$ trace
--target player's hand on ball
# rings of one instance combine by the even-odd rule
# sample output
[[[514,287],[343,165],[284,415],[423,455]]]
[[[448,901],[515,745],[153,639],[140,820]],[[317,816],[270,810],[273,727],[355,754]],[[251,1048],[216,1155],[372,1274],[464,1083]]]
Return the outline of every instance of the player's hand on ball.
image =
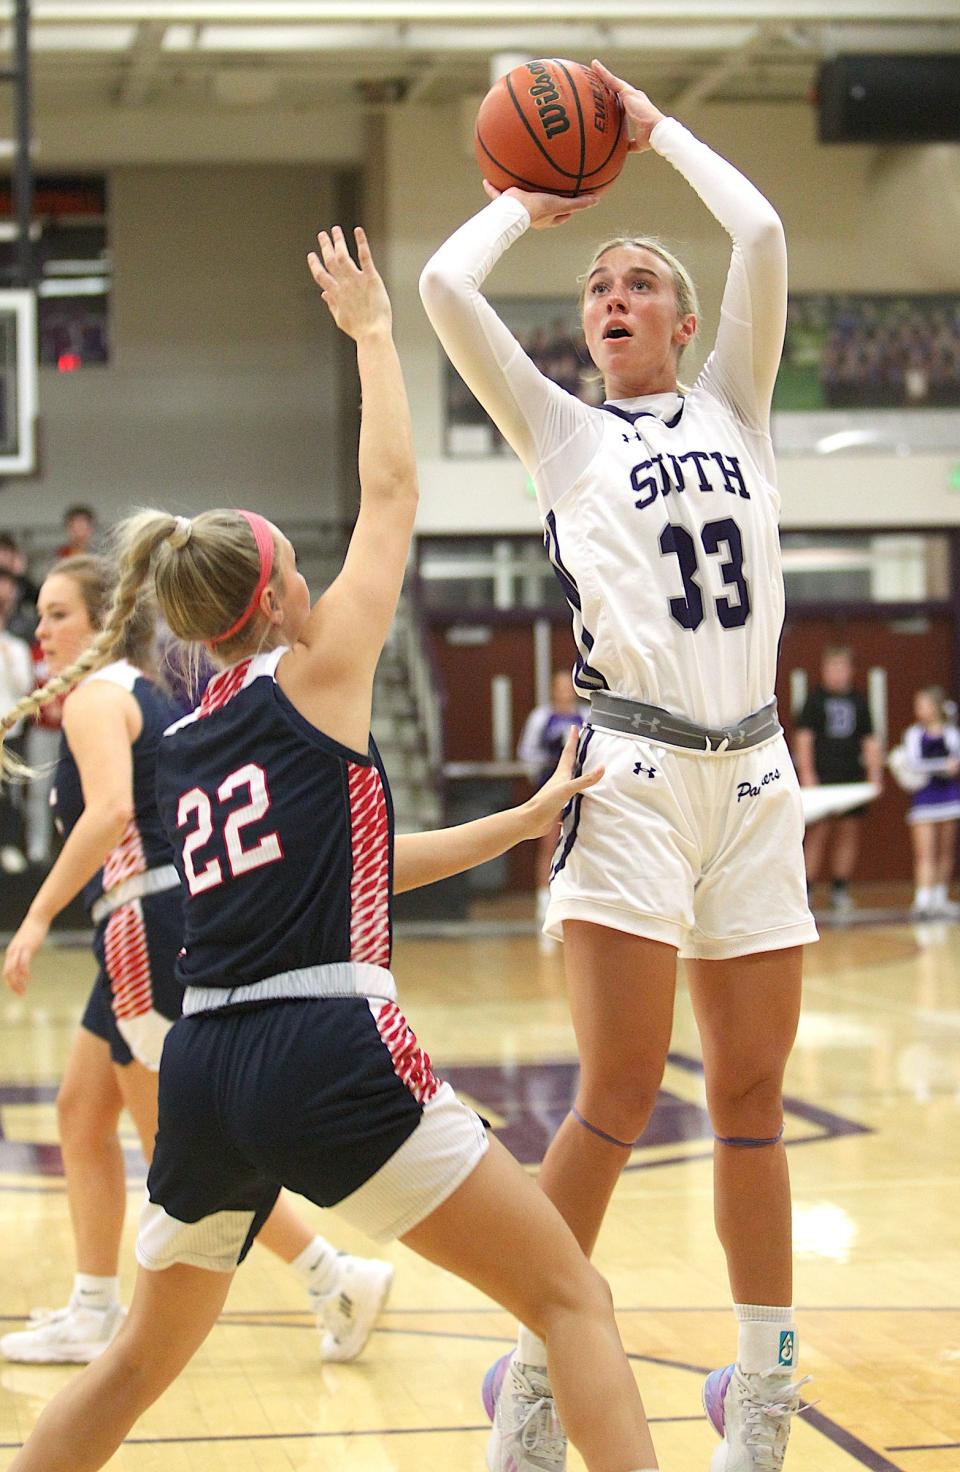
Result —
[[[561,757],[553,774],[523,808],[530,818],[529,838],[538,837],[551,832],[556,828],[564,808],[573,797],[595,785],[603,777],[604,769],[599,767],[586,774],[573,776],[579,730],[572,728],[567,738]]]
[[[351,257],[341,226],[333,226],[329,232],[321,231],[318,236],[319,252],[308,253],[309,269],[338,328],[356,340],[368,332],[390,328],[392,320],[391,306],[385,287],[375,267],[365,233],[360,226],[354,230],[358,262]]]
[[[593,60],[591,65],[609,89],[618,94],[633,133],[628,149],[631,152],[641,152],[650,148],[650,132],[665,115],[656,108],[645,93],[616,76],[598,60]]]
[[[499,198],[502,193],[518,199],[527,210],[531,220],[531,227],[535,229],[551,228],[565,223],[575,212],[592,207],[600,201],[603,191],[597,191],[573,197],[559,196],[546,193],[525,191],[513,186],[505,191],[499,191],[485,178],[482,186],[491,199]]]

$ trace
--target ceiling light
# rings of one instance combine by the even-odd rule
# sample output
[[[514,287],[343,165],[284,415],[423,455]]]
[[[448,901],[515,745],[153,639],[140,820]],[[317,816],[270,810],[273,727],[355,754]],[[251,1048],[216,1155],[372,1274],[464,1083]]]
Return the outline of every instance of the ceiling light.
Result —
[[[131,46],[137,33],[136,25],[74,25],[31,27],[30,46],[33,52],[70,51],[114,52],[126,50]],[[14,30],[8,26],[0,29],[0,50],[11,51],[14,44]]]
[[[519,19],[542,22],[545,8],[549,19],[583,19],[583,0],[552,0],[547,8],[541,3],[522,5],[519,0],[271,0],[269,10],[278,22],[306,22],[375,20],[501,23]],[[141,20],[263,23],[266,6],[262,0],[33,0],[33,14],[36,21]],[[904,0],[804,0],[802,19],[807,23],[853,21],[901,23],[904,19]],[[685,0],[684,13],[692,21],[738,20],[759,22],[788,19],[771,0]],[[598,22],[637,21],[637,0],[593,0],[590,17]],[[956,0],[912,0],[910,23],[940,20],[956,22]],[[678,8],[676,0],[646,1],[646,20],[676,21]],[[5,0],[1,7],[8,15],[12,9],[11,0]]]
[[[37,285],[37,296],[44,298],[69,298],[85,296],[102,296],[108,294],[110,284],[108,278],[98,277],[41,280]]]
[[[375,42],[369,28],[360,26],[338,27],[317,25],[313,26],[257,25],[237,26],[211,24],[201,27],[196,43],[198,49],[204,51],[245,51],[266,52],[366,48]],[[347,32],[346,36],[336,33]]]
[[[819,438],[813,446],[815,453],[824,455],[857,448],[876,447],[880,445],[882,439],[875,429],[852,429],[835,432]]]
[[[186,51],[192,49],[195,43],[197,28],[189,24],[178,24],[167,27],[162,40],[161,49],[165,51]]]

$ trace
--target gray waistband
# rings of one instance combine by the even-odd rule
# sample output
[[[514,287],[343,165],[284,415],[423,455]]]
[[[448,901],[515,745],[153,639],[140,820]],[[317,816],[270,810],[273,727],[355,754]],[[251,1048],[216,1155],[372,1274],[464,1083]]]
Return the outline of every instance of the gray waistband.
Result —
[[[184,992],[183,1015],[209,1012],[246,1003],[257,1003],[278,1000],[302,1000],[314,998],[353,997],[370,997],[396,1001],[396,985],[391,973],[384,968],[367,963],[342,962],[297,969],[273,975],[256,982],[231,988],[211,987],[187,987]]]
[[[778,720],[776,699],[739,722],[723,728],[708,728],[659,707],[631,700],[608,691],[598,691],[591,696],[590,725],[652,740],[658,744],[703,752],[740,751],[760,744],[780,734],[782,729]]]
[[[116,910],[136,899],[178,888],[180,884],[179,874],[173,865],[168,865],[131,877],[110,888],[96,901],[91,910],[91,918],[94,924],[98,924]]]

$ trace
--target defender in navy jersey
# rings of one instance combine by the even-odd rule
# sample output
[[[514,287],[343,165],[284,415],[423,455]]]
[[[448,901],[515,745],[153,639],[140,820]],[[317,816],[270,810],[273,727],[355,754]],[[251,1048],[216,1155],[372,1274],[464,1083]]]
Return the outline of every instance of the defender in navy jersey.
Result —
[[[374,670],[394,612],[407,558],[417,496],[407,400],[390,329],[390,305],[360,230],[355,265],[339,228],[322,235],[310,268],[339,327],[355,339],[362,392],[359,514],[342,572],[313,607],[289,541],[260,515],[230,509],[184,518],[146,511],[124,526],[121,576],[105,637],[115,640],[148,581],[175,636],[210,647],[222,667],[195,715],[175,724],[162,741],[157,771],[161,811],[186,887],[185,1010],[168,1035],[161,1067],[158,1135],[138,1241],[140,1272],[128,1323],[95,1365],[45,1411],[10,1472],[75,1472],[80,1447],[85,1472],[103,1466],[133,1422],[187,1362],[216,1320],[234,1272],[285,1183],[377,1237],[399,1236],[416,1251],[465,1277],[533,1321],[550,1346],[559,1407],[590,1472],[651,1472],[657,1463],[634,1378],[618,1338],[608,1291],[543,1193],[436,1074],[399,1009],[390,970],[390,893],[461,871],[557,824],[561,806],[596,784],[595,776],[572,777],[572,744],[556,777],[523,807],[454,829],[392,840],[388,787],[369,735]],[[501,1429],[520,1444],[527,1422]]]
[[[283,648],[245,660],[212,678],[198,710],[169,727],[162,745],[156,783],[160,813],[175,845],[186,891],[184,947],[177,974],[185,988],[242,987],[269,974],[348,960],[388,967],[391,945],[389,902],[393,829],[389,792],[376,746],[357,754],[326,737],[302,716],[273,677]],[[217,826],[220,811],[234,815],[228,830]],[[190,772],[191,786],[185,790],[183,772]]]
[[[691,388],[679,384],[679,362],[698,329],[696,291],[682,263],[653,236],[617,237],[598,247],[582,280],[581,314],[587,348],[604,381],[605,402],[588,406],[543,376],[481,294],[485,276],[525,231],[558,225],[598,196],[567,199],[510,188],[454,233],[427,264],[420,282],[424,305],[455,368],[523,462],[535,485],[547,551],[571,609],[577,654],[573,680],[592,708],[578,751],[579,770],[606,769],[588,801],[572,803],[554,860],[544,932],[564,941],[567,979],[579,1035],[581,1075],[576,1104],[549,1148],[539,1179],[589,1253],[611,1194],[652,1109],[670,1042],[677,954],[683,955],[703,1045],[708,1098],[716,1136],[716,1212],[739,1323],[739,1361],[707,1379],[707,1414],[722,1437],[711,1472],[780,1468],[798,1395],[792,1297],[789,1188],[782,1132],[782,1077],[798,1020],[802,944],[817,938],[804,887],[800,792],[776,713],[773,684],[784,605],[777,522],[780,503],[768,420],[786,314],[786,259],[782,227],[773,208],[744,177],[639,92],[594,62],[605,83],[618,92],[634,132],[632,151],[654,150],[686,179],[733,241],[715,345]],[[504,1455],[491,1472],[561,1472],[563,1454],[531,1437],[513,1464]],[[518,1358],[542,1372],[544,1347],[521,1330]],[[488,1411],[501,1402],[502,1365],[487,1377]]]
[[[157,1070],[165,1034],[181,1010],[182,984],[174,974],[183,939],[182,891],[172,848],[159,817],[156,794],[156,759],[162,733],[174,717],[174,706],[153,678],[153,614],[146,609],[133,620],[120,652],[128,656],[88,671],[66,701],[61,753],[56,776],[55,807],[66,846],[7,951],[4,975],[16,990],[27,984],[33,954],[45,935],[50,919],[79,888],[93,864],[103,863],[82,889],[95,928],[93,947],[100,969],[83,1016],[58,1099],[60,1133],[77,1250],[77,1268],[70,1302],[63,1310],[34,1312],[29,1327],[0,1338],[0,1354],[16,1362],[81,1363],[97,1357],[121,1325],[117,1258],[127,1195],[122,1170],[116,1169],[118,1116],[125,1103],[136,1121],[144,1154],[150,1161],[157,1127]],[[292,1266],[306,1288],[321,1336],[321,1354],[327,1360],[350,1360],[361,1352],[393,1280],[392,1264],[338,1253],[332,1245],[305,1226],[286,1197],[279,1199],[261,1235],[262,1243]],[[33,709],[84,672],[77,662],[102,623],[109,603],[111,576],[104,560],[84,556],[59,563],[41,590],[39,639],[56,680],[29,698]]]

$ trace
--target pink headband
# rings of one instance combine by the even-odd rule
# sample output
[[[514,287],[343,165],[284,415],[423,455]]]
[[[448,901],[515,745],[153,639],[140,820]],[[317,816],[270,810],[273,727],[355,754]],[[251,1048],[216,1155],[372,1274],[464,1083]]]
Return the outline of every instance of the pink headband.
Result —
[[[270,579],[273,567],[275,546],[271,528],[266,519],[256,513],[238,509],[237,513],[247,521],[253,533],[257,547],[260,565],[260,574],[252,595],[245,609],[233,624],[224,632],[212,638],[207,642],[212,646],[222,643],[237,633],[248,621],[258,606],[260,598]]]

